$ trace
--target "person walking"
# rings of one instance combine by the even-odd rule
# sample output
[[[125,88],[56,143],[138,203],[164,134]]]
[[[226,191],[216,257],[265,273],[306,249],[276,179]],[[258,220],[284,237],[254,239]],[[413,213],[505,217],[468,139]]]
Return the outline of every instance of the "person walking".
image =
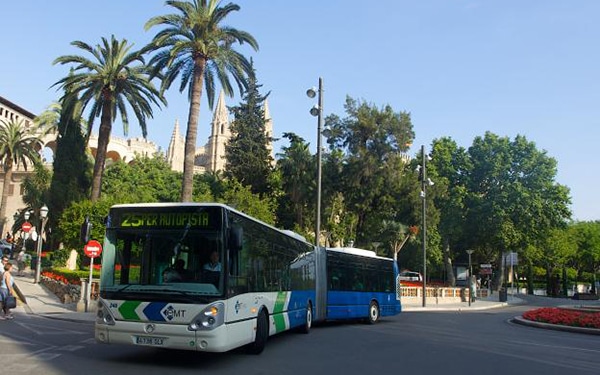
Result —
[[[18,272],[18,276],[24,276],[24,273],[26,265],[25,257],[26,257],[24,248],[22,248],[17,257]]]
[[[12,276],[11,271],[13,267],[12,263],[8,262],[4,266],[4,272],[2,276],[2,281],[0,285],[0,292],[2,304],[2,310],[4,314],[0,319],[14,319],[10,309],[7,305],[7,298],[10,296],[15,296],[14,285],[14,280]]]
[[[7,263],[9,263],[9,259],[8,256],[4,255],[5,256],[2,256],[0,268],[0,283],[1,283],[3,276],[4,272],[4,268]]]

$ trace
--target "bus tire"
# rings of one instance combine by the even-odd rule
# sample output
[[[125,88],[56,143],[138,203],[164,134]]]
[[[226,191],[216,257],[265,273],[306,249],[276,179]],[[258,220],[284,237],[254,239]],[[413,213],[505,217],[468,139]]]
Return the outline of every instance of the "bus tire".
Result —
[[[254,342],[250,343],[247,348],[247,352],[250,354],[260,354],[264,350],[269,334],[269,323],[268,316],[265,309],[261,309],[257,317],[256,328],[256,333]]]
[[[312,306],[310,302],[308,302],[307,305],[305,319],[304,324],[300,327],[299,332],[304,334],[308,334],[310,331],[312,324]]]
[[[378,321],[380,316],[380,312],[378,304],[376,301],[371,301],[369,308],[369,312],[367,320],[369,324],[374,324]]]

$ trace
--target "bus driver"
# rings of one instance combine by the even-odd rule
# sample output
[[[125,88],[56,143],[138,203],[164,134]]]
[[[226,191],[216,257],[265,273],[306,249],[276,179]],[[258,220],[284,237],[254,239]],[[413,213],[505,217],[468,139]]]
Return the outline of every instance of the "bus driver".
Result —
[[[219,254],[217,250],[212,250],[209,257],[209,261],[203,267],[203,271],[202,276],[203,282],[211,283],[218,287],[221,270],[221,264],[219,261]]]

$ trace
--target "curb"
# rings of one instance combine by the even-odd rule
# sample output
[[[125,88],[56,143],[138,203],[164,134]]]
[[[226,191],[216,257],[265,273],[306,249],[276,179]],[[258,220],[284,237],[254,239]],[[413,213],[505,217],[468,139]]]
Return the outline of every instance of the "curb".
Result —
[[[477,311],[481,311],[500,308],[508,306],[508,303],[498,303],[493,305],[481,306],[470,306],[472,307],[464,306],[446,306],[440,305],[423,307],[421,306],[410,306],[402,305],[402,312],[446,312],[451,311],[462,312]]]
[[[527,326],[552,330],[570,332],[595,335],[600,335],[600,329],[559,325],[546,323],[533,321],[525,319],[521,316],[515,316],[510,321],[517,324]]]

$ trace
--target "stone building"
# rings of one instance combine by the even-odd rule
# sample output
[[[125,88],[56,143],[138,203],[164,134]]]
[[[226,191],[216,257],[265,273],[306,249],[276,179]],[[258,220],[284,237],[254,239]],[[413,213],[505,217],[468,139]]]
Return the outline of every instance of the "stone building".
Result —
[[[231,136],[229,116],[225,101],[224,93],[221,91],[217,101],[211,124],[211,133],[206,144],[196,149],[195,158],[195,173],[203,173],[207,171],[211,172],[224,170],[226,162],[225,157],[225,145]],[[185,143],[185,136],[181,133],[178,120],[176,121],[166,155],[166,158],[172,169],[176,171],[183,171],[183,167]],[[273,135],[273,126],[267,99],[264,103],[265,131],[269,140]],[[273,158],[273,146],[271,142],[268,146]]]

